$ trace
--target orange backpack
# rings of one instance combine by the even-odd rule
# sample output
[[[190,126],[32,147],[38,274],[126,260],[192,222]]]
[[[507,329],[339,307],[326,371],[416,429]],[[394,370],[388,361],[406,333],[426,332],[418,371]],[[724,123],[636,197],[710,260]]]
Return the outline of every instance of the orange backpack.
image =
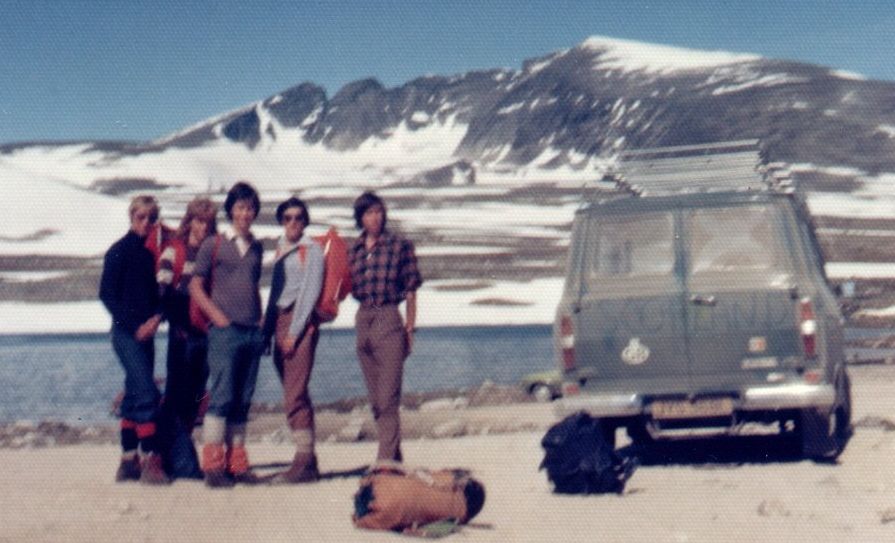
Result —
[[[403,466],[378,465],[373,467],[361,480],[359,489],[354,497],[355,510],[352,519],[356,527],[371,530],[388,530],[425,535],[425,526],[447,521],[457,525],[466,524],[482,510],[485,500],[485,490],[481,482],[472,478],[469,471],[461,469],[445,469],[434,471],[422,469],[409,470]]]
[[[344,300],[351,291],[352,285],[347,245],[342,237],[337,232],[332,226],[325,235],[315,237],[314,241],[323,246],[324,260],[324,278],[320,296],[315,307],[315,312],[320,322],[328,322],[337,318],[339,303]]]

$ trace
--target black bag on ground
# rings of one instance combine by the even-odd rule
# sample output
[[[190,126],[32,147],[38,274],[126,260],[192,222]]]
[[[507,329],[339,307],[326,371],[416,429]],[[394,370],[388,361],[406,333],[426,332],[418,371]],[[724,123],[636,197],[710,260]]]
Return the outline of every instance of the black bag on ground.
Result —
[[[165,472],[172,478],[202,479],[203,475],[194,443],[190,431],[177,416],[163,405],[160,411],[157,423],[157,432],[159,451],[162,457]]]
[[[575,494],[622,493],[628,478],[632,475],[637,463],[634,460],[620,457],[607,440],[601,422],[583,412],[579,412],[566,418],[549,429],[541,442],[546,454],[539,468],[547,470],[548,479],[554,484],[554,493]]]

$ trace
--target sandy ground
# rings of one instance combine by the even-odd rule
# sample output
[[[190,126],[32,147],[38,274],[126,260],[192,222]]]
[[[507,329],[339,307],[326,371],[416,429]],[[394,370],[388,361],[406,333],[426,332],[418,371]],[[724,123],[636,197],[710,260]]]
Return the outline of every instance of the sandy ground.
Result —
[[[852,369],[856,434],[836,465],[816,464],[787,453],[784,446],[766,455],[773,440],[716,442],[698,441],[669,447],[636,470],[623,495],[561,496],[553,494],[543,472],[536,471],[542,456],[539,440],[553,419],[550,405],[538,404],[432,409],[406,413],[408,426],[452,426],[454,438],[405,440],[405,455],[412,464],[433,468],[458,466],[471,468],[487,488],[486,505],[472,525],[446,539],[454,541],[616,541],[681,542],[752,541],[788,542],[895,541],[895,430],[895,366],[865,366]],[[0,449],[0,541],[401,541],[401,535],[356,530],[351,523],[352,497],[358,485],[357,471],[375,456],[373,441],[346,443],[328,439],[317,447],[325,479],[317,484],[288,487],[241,487],[213,491],[194,481],[178,481],[169,487],[157,488],[111,482],[118,459],[115,445],[87,444],[38,448]],[[250,443],[253,464],[262,472],[270,472],[291,458],[290,444],[264,436]]]

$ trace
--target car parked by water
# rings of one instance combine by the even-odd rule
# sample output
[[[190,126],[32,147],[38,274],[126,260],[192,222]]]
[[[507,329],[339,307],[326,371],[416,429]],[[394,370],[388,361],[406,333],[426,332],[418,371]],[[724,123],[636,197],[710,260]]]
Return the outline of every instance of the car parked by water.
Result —
[[[547,370],[528,374],[522,377],[520,385],[523,391],[530,395],[535,401],[542,402],[549,402],[559,398],[561,394],[562,374],[557,370]]]
[[[843,347],[843,320],[824,273],[823,260],[808,213],[798,192],[770,182],[757,150],[695,146],[635,155],[626,169],[629,194],[603,197],[581,208],[574,217],[565,284],[554,325],[555,349],[563,380],[557,412],[565,416],[582,410],[600,419],[611,440],[622,426],[636,443],[684,435],[695,428],[735,434],[750,422],[762,422],[797,439],[808,458],[834,460],[845,447],[850,433],[851,393]]]

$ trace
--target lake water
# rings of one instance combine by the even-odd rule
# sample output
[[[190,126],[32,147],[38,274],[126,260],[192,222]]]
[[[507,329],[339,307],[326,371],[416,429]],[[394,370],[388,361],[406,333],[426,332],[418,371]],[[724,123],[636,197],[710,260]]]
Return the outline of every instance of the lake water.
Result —
[[[30,335],[0,336],[0,382],[4,387],[0,399],[0,422],[56,420],[77,424],[113,421],[110,412],[111,401],[122,388],[124,374],[114,354],[107,334],[80,334],[76,335]],[[493,327],[471,326],[467,327],[422,328],[417,331],[413,353],[405,364],[404,391],[417,392],[478,386],[485,380],[509,384],[517,383],[524,374],[553,368],[551,330],[550,326],[525,326]],[[367,395],[354,349],[354,330],[322,330],[310,386],[312,397],[317,404]],[[256,402],[281,404],[281,387],[269,356],[262,359],[255,397]],[[156,375],[164,378],[165,368],[166,337],[156,339]]]
[[[123,386],[123,372],[112,350],[108,334],[80,334],[76,335],[0,335],[0,382],[4,386],[0,399],[0,422],[55,420],[78,424],[111,421],[110,403]],[[547,325],[490,327],[484,326],[424,328],[418,329],[413,354],[405,365],[404,391],[418,392],[479,386],[485,380],[506,384],[515,384],[527,373],[553,368],[551,327]],[[313,399],[318,404],[367,395],[355,353],[353,330],[335,330],[323,328],[310,386]],[[270,357],[262,358],[255,398],[257,402],[281,404],[281,388]],[[855,359],[895,355],[894,349],[846,349],[849,356]],[[889,329],[861,329],[847,328],[847,340],[891,334]],[[166,337],[156,339],[156,375],[164,378]]]

